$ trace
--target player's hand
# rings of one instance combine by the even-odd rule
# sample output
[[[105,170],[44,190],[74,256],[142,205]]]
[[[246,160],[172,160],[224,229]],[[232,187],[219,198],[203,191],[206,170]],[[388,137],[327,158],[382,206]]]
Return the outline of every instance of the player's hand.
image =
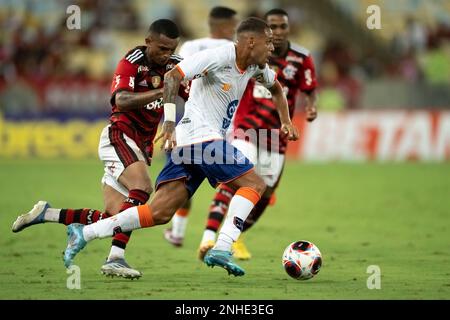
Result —
[[[287,135],[289,141],[290,140],[294,141],[298,140],[299,136],[298,130],[296,128],[292,123],[284,123],[283,125],[282,123],[281,130],[282,134]]]
[[[306,114],[306,118],[308,122],[311,122],[316,119],[317,115],[317,110],[315,106],[306,106],[305,108]]]
[[[163,124],[162,132],[160,134],[155,140],[155,143],[162,139],[161,149],[163,149],[163,147],[166,152],[170,152],[176,145],[175,132],[175,122],[169,121],[165,121]]]

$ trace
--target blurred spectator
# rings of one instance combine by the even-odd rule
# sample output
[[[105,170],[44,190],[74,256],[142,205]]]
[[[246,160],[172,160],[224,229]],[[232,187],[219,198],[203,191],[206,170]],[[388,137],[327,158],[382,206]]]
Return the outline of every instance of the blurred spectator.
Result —
[[[202,23],[186,13],[185,6],[157,0],[47,0],[43,1],[27,0],[0,0],[0,27],[7,32],[0,33],[0,99],[3,103],[19,92],[31,92],[34,87],[37,93],[15,98],[16,103],[9,103],[8,110],[24,108],[38,97],[42,100],[45,95],[56,97],[54,105],[64,102],[64,91],[67,87],[55,88],[48,83],[80,82],[86,84],[78,87],[80,93],[93,83],[100,84],[105,88],[109,86],[113,64],[123,55],[122,48],[143,40],[146,28],[153,19],[162,17],[172,19],[179,25],[184,41],[197,37],[203,30]],[[321,52],[321,59],[316,59],[320,86],[319,104],[328,109],[359,108],[366,81],[376,82],[384,78],[413,85],[422,81],[432,86],[450,85],[450,45],[449,6],[430,6],[431,18],[414,4],[401,12],[402,5],[393,6],[399,10],[395,15],[383,15],[383,29],[391,46],[386,58],[378,53],[377,47],[351,47],[358,45],[357,39],[343,35],[337,42],[336,37],[328,39],[324,36],[330,28],[339,30],[339,21],[314,21],[320,14],[321,6],[302,6],[294,1],[260,0],[240,3],[239,11],[245,16],[263,16],[264,12],[280,3],[284,3],[292,18],[291,31],[294,39],[301,34],[303,43],[304,36],[316,45],[307,44],[316,52]],[[81,30],[68,30],[66,26],[66,7],[72,4],[78,5],[82,11]],[[332,1],[334,6],[345,5],[349,16],[357,17],[360,7],[355,0]],[[99,88],[92,86],[90,97],[77,97],[87,109],[92,101],[101,101],[94,93]],[[204,0],[191,0],[189,5],[200,11],[208,6]],[[403,24],[403,30],[394,37],[389,32],[389,27]],[[72,110],[76,108],[77,95],[70,98]],[[376,32],[365,30],[365,14],[362,24],[363,32]],[[308,9],[314,11],[317,15],[308,14]],[[50,94],[42,89],[51,87]],[[42,103],[34,108],[45,107]],[[424,1],[420,8],[427,7]],[[395,19],[395,23],[385,19]]]
[[[355,109],[360,107],[360,100],[362,91],[362,87],[358,79],[354,76],[354,72],[357,62],[351,51],[342,43],[335,40],[330,40],[327,44],[322,56],[322,67],[319,80],[320,86],[326,88],[333,88],[337,91],[332,92],[334,99],[340,103],[344,102],[343,107],[349,109]]]
[[[440,24],[436,29],[436,31],[430,35],[428,43],[428,50],[420,55],[420,63],[424,71],[426,81],[431,84],[438,85],[450,85],[450,28],[444,24]]]
[[[412,16],[408,16],[406,19],[406,29],[404,35],[406,42],[406,52],[412,52],[419,53],[423,52],[426,48],[427,38],[427,31],[425,27],[422,23]]]
[[[342,110],[346,107],[346,103],[344,95],[337,87],[338,86],[339,78],[337,69],[335,63],[331,61],[324,61],[321,65],[319,76],[319,84],[320,82],[318,104],[319,110],[332,111]]]

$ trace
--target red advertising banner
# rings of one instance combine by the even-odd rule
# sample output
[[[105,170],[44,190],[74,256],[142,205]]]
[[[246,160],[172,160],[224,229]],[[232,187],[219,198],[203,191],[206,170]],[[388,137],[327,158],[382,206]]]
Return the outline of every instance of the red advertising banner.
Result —
[[[289,158],[311,161],[401,161],[415,160],[420,161],[450,161],[450,111],[353,111],[334,113],[320,113],[317,119],[311,123],[307,123],[301,114],[293,120],[302,133],[299,141],[289,144],[288,153]]]

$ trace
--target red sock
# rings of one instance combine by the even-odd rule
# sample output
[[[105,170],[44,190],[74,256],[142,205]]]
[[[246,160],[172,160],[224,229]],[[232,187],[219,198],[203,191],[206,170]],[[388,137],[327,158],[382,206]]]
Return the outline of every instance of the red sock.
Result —
[[[80,223],[86,225],[88,225],[97,221],[108,217],[108,215],[97,210],[93,209],[88,209],[61,209],[59,219],[59,223],[67,225],[74,223]]]
[[[223,184],[222,183],[216,193],[212,203],[210,207],[210,210],[207,222],[206,229],[211,230],[217,232],[222,222],[224,217],[227,212],[229,204],[235,192],[234,190],[230,188]]]
[[[150,196],[147,192],[138,189],[134,189],[129,191],[129,195],[124,201],[120,210],[121,212],[131,207],[140,205],[145,204],[148,200]],[[119,233],[113,236],[112,245],[120,248],[125,249],[131,235],[131,231],[129,232]]]

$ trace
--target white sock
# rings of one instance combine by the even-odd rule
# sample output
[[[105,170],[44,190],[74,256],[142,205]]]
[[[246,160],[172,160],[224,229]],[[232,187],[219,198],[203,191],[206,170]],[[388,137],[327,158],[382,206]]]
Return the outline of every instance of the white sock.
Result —
[[[232,243],[238,239],[242,231],[243,225],[246,219],[250,213],[254,206],[253,202],[242,196],[235,194],[230,203],[228,211],[227,216],[223,225],[219,232],[219,235],[214,249],[218,250],[231,251],[231,247]]]
[[[123,259],[125,255],[125,249],[118,247],[112,244],[111,249],[107,260],[109,261],[115,259]]]
[[[95,223],[88,225],[83,228],[83,236],[86,241],[90,241],[94,239],[99,238],[111,237],[114,233],[114,228],[120,227],[121,232],[125,232],[141,228],[138,211],[137,207],[131,207],[118,214],[108,218],[100,220]]]
[[[203,236],[201,242],[201,243],[205,243],[209,241],[216,241],[216,232],[208,229],[206,229],[203,234]]]
[[[44,220],[47,222],[59,222],[60,213],[61,209],[51,208],[47,208],[44,214]]]
[[[174,237],[183,238],[184,238],[185,233],[188,220],[188,217],[181,216],[177,214],[175,214],[172,219],[172,234]]]

